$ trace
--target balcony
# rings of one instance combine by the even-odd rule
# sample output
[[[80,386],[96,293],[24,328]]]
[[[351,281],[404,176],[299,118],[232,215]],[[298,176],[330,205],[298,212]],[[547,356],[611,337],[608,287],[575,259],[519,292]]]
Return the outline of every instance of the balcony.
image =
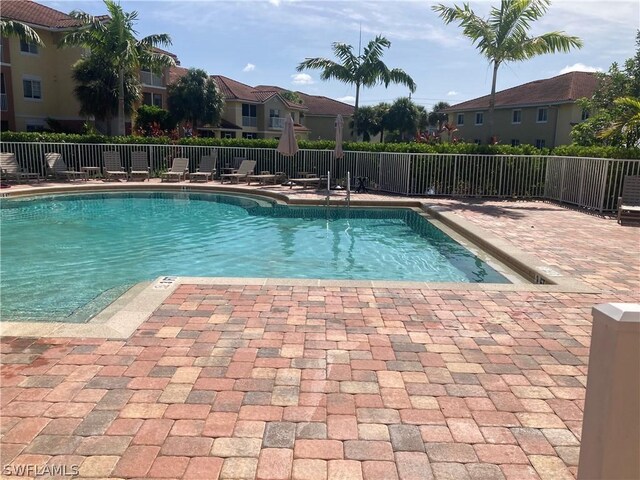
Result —
[[[276,117],[270,117],[269,122],[269,128],[276,129],[283,129],[285,120],[284,118]]]
[[[145,85],[157,87],[164,87],[163,78],[151,72],[147,71],[140,71],[140,79],[142,84]]]
[[[7,94],[0,94],[0,111],[8,111],[8,99]]]
[[[247,116],[243,116],[242,119],[242,126],[245,127],[257,127],[257,117]]]

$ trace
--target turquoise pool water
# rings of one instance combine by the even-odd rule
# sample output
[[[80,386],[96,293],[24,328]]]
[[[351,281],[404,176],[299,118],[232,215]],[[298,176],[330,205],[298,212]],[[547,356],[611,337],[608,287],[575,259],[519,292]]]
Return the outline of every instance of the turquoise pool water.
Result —
[[[99,311],[134,284],[161,276],[274,277],[510,283],[504,277],[413,211],[406,209],[356,209],[313,207],[288,207],[246,197],[203,193],[124,192],[63,195],[1,200],[0,313],[5,320],[83,321]]]

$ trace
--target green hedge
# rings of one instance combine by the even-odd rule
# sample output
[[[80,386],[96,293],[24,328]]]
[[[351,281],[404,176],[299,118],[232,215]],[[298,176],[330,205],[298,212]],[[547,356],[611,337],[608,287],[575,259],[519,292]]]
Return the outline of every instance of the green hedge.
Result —
[[[585,147],[574,145],[559,146],[553,149],[538,149],[531,145],[522,145],[515,147],[504,145],[478,145],[466,143],[453,144],[389,143],[345,142],[343,146],[344,150],[351,151],[412,153],[486,154],[519,155],[548,155],[613,158],[640,159],[640,148],[592,147]],[[33,133],[19,132],[3,132],[1,140],[5,142],[40,142],[63,143],[99,143],[122,144],[154,144],[158,145],[174,143],[172,140],[166,137],[116,136],[70,134],[37,132]],[[175,143],[183,145],[235,147],[272,149],[277,147],[278,141],[269,139],[226,139],[204,138],[183,138]],[[326,140],[311,141],[301,140],[298,145],[303,149],[333,150],[335,142]]]

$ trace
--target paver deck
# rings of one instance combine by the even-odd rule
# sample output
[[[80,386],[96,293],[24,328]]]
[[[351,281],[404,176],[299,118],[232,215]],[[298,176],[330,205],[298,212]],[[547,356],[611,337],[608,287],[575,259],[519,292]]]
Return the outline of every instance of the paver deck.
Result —
[[[452,290],[244,285],[181,285],[128,340],[3,338],[0,347],[2,362],[1,461],[5,474],[16,472],[19,466],[77,467],[79,478],[312,479],[557,479],[576,477],[593,304],[640,301],[640,229],[620,226],[609,220],[538,202],[469,202],[453,200],[429,200],[452,210],[601,291],[593,293],[478,291],[462,287]]]

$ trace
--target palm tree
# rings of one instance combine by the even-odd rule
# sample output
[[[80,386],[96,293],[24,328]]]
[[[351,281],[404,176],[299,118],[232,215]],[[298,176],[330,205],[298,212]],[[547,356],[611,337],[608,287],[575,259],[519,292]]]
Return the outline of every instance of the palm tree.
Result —
[[[71,11],[70,16],[79,21],[80,25],[63,37],[60,42],[60,46],[65,47],[78,46],[88,48],[94,53],[105,59],[109,60],[118,73],[118,135],[125,135],[125,78],[127,74],[133,72],[138,73],[140,66],[156,70],[175,64],[174,60],[167,54],[154,50],[154,47],[171,45],[171,40],[169,34],[158,34],[150,35],[140,40],[136,40],[134,26],[139,14],[135,11],[128,13],[123,11],[122,7],[112,0],[103,0],[111,17],[105,20],[80,11]]]
[[[173,84],[169,86],[168,95],[168,102],[169,110],[174,120],[179,121],[187,120],[191,123],[193,130],[197,131],[199,122],[215,126],[219,124],[224,108],[224,96],[213,79],[203,70],[193,68],[188,70],[186,74],[181,77]]]
[[[44,46],[44,44],[35,30],[23,23],[18,21],[2,18],[0,21],[0,37],[16,36],[22,40],[41,46]]]
[[[502,0],[499,7],[492,7],[488,19],[482,18],[475,14],[467,2],[462,7],[455,5],[451,7],[440,4],[432,7],[447,24],[456,22],[463,28],[463,32],[489,61],[493,67],[492,85],[489,103],[488,120],[490,136],[493,137],[496,81],[498,70],[501,64],[512,61],[523,61],[539,55],[558,52],[568,52],[572,47],[579,48],[583,45],[578,37],[567,35],[563,32],[550,32],[534,37],[527,35],[532,23],[542,17],[546,12],[550,4],[550,0]]]
[[[439,126],[447,122],[448,118],[448,114],[442,111],[450,107],[450,105],[448,102],[440,101],[433,106],[432,110],[428,114],[428,124],[433,127]]]
[[[332,49],[339,62],[324,58],[309,58],[297,65],[297,72],[306,69],[322,69],[320,77],[323,80],[335,79],[356,87],[354,116],[354,131],[358,131],[357,122],[360,91],[361,87],[372,87],[378,84],[384,84],[386,88],[391,83],[401,84],[408,87],[412,93],[416,91],[416,85],[412,78],[401,69],[395,68],[390,70],[381,59],[385,49],[390,47],[391,41],[380,35],[368,43],[362,54],[354,55],[353,46],[342,43],[332,43]]]
[[[613,137],[622,138],[628,148],[637,146],[640,139],[640,99],[632,97],[620,97],[614,100],[614,104],[619,108],[618,112],[619,118],[615,121],[607,128],[601,131],[598,135],[601,138],[607,139]]]

